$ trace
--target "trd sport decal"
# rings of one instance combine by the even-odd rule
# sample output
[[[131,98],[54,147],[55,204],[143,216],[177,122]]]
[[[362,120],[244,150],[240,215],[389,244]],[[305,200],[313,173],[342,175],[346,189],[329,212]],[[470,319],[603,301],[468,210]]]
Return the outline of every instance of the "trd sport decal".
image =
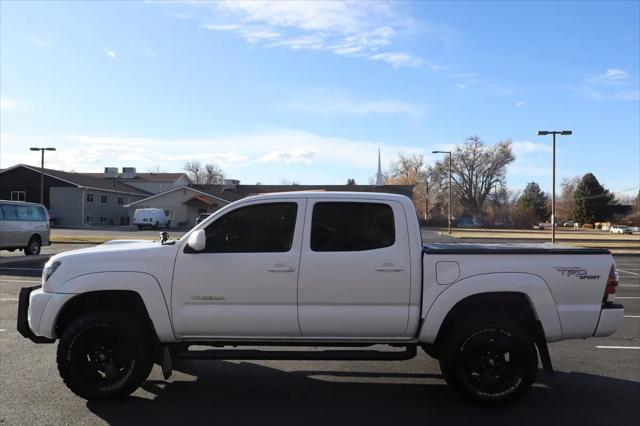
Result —
[[[556,270],[560,272],[563,277],[569,278],[574,277],[580,279],[586,279],[590,280],[595,279],[599,279],[601,275],[589,275],[587,270],[583,268],[579,267],[555,267]]]

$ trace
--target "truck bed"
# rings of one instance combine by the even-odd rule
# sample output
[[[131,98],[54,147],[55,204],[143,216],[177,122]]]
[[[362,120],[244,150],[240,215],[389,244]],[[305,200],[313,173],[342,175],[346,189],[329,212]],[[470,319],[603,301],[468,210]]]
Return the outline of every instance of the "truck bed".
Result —
[[[423,252],[429,254],[530,254],[574,254],[585,255],[592,254],[597,255],[606,254],[610,254],[609,249],[566,246],[548,243],[471,243],[461,242],[459,243],[427,243],[423,244]]]

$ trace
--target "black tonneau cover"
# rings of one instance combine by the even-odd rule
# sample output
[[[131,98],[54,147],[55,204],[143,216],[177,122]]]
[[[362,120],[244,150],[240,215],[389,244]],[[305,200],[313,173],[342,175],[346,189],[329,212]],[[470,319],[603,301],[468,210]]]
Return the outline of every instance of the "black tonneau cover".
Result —
[[[546,243],[461,243],[427,243],[423,244],[423,252],[431,254],[542,254],[575,254],[580,255],[603,254],[610,254],[609,249],[599,248],[591,248],[567,246],[561,246],[556,244]]]

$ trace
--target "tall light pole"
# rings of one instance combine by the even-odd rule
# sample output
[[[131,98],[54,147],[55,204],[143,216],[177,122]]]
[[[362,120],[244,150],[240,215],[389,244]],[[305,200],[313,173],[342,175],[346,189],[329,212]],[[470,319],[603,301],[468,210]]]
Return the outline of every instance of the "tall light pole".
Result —
[[[568,130],[556,131],[548,131],[544,130],[542,131],[538,131],[538,136],[543,136],[551,134],[553,138],[553,145],[552,176],[552,212],[551,217],[552,239],[551,243],[555,243],[555,232],[556,228],[555,223],[556,218],[555,211],[555,191],[556,183],[555,185],[556,153],[556,135],[571,135],[572,131]]]
[[[33,151],[41,151],[41,161],[40,188],[40,203],[44,205],[44,152],[47,151],[56,151],[56,148],[48,147],[31,147],[30,150]]]
[[[452,223],[452,171],[452,151],[432,151],[433,154],[440,153],[449,154],[449,187],[448,218],[448,234],[452,233],[451,229]]]

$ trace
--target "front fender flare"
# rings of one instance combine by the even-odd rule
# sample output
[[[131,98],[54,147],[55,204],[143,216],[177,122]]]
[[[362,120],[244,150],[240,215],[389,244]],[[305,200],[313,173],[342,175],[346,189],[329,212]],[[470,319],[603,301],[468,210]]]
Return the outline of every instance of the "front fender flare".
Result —
[[[159,339],[163,342],[176,340],[169,312],[167,300],[158,281],[150,274],[141,272],[121,271],[99,272],[86,274],[75,277],[56,287],[55,293],[72,294],[77,295],[90,292],[99,291],[120,290],[131,291],[140,295]],[[46,308],[42,318],[47,318],[54,324],[60,308],[56,312],[48,312]],[[74,298],[70,297],[65,303]]]
[[[419,334],[419,341],[425,343],[434,343],[441,327],[447,315],[456,304],[467,297],[484,293],[503,292],[516,292],[524,294],[527,298],[537,318],[541,323],[547,343],[561,340],[562,336],[560,321],[556,305],[546,281],[537,275],[529,273],[489,273],[475,275],[467,277],[452,284],[440,294],[429,307]]]

